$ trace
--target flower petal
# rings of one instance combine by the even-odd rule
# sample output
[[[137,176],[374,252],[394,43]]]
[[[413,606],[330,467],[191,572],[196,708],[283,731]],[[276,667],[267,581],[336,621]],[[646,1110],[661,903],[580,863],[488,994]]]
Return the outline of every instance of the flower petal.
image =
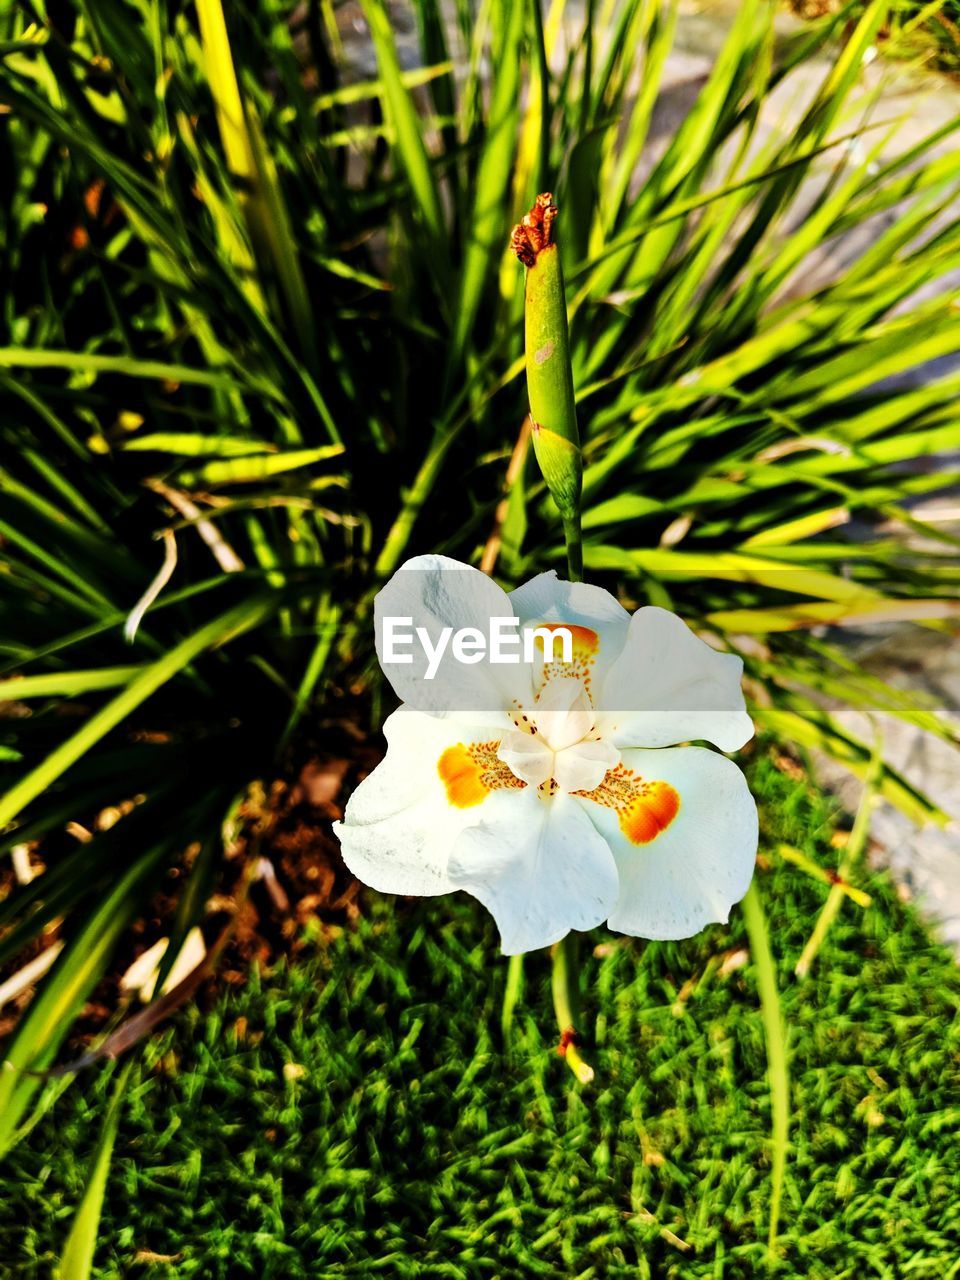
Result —
[[[620,762],[620,752],[611,743],[601,740],[584,740],[555,755],[553,775],[560,789],[565,792],[591,791],[600,785],[608,771]]]
[[[567,624],[597,638],[595,650],[591,655],[590,664],[595,679],[599,681],[620,653],[626,641],[630,623],[630,615],[609,592],[599,587],[583,583],[572,583],[558,578],[555,570],[540,574],[512,592],[509,597],[512,612],[519,618],[521,627],[542,624]]]
[[[608,843],[616,860],[620,885],[619,897],[607,921],[612,929],[649,939],[677,939],[691,936],[711,922],[726,922],[730,907],[745,895],[754,871],[758,837],[757,809],[742,772],[732,761],[705,748],[687,747],[669,750],[630,750],[623,752],[623,765],[647,783],[646,826],[636,823],[637,815],[584,796],[575,797]]]
[[[753,736],[753,725],[746,712],[741,685],[743,661],[735,655],[717,652],[700,639],[678,616],[656,606],[646,606],[633,615],[626,644],[595,698],[599,711],[597,727],[603,737],[611,739],[618,747],[662,747],[699,739],[707,740],[725,751],[735,751]]]
[[[594,585],[567,581],[558,578],[555,569],[538,575],[508,595],[514,613],[522,623],[536,621],[568,622],[598,630],[608,629],[625,637],[631,617],[610,592]]]
[[[564,676],[557,676],[548,680],[539,696],[533,709],[533,714],[538,732],[553,751],[561,751],[582,740],[593,729],[595,714],[582,680]]]
[[[574,800],[560,793],[545,801],[532,790],[496,795],[489,815],[460,835],[448,865],[449,880],[477,897],[493,915],[500,931],[503,954],[511,955],[545,947],[564,937],[571,929],[588,930],[602,922],[617,899],[617,871],[610,849]]]
[[[516,776],[535,788],[551,777],[553,766],[554,754],[540,736],[511,729],[504,737],[497,752],[498,759],[504,762]]]
[[[455,718],[439,719],[402,706],[388,718],[383,729],[389,745],[385,759],[360,783],[347,804],[343,823],[333,824],[346,865],[364,883],[382,892],[427,896],[452,892],[456,886],[447,877],[447,861],[460,833],[467,825],[478,822],[494,788],[484,785],[482,773],[472,762],[469,748],[483,737],[472,724],[464,724]]]
[[[531,670],[522,664],[519,640],[515,648],[517,664],[493,664],[487,656],[463,660],[455,655],[451,635],[439,657],[434,672],[428,677],[429,661],[423,645],[413,632],[419,627],[427,631],[431,648],[439,647],[445,627],[455,634],[471,627],[489,638],[490,619],[515,617],[508,595],[487,575],[470,566],[442,555],[421,555],[405,562],[378,593],[375,602],[376,649],[382,669],[399,697],[410,706],[437,716],[464,711],[503,712],[515,698],[529,701],[531,692]],[[398,626],[397,642],[390,646],[388,618],[406,620]]]

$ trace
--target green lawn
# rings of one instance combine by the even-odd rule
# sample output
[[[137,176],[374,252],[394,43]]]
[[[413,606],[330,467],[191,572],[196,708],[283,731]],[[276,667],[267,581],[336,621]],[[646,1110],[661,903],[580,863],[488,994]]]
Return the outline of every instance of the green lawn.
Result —
[[[769,1187],[769,1100],[754,968],[731,954],[745,945],[741,913],[681,946],[595,938],[603,953],[584,962],[589,1058],[597,1068],[597,1085],[581,1093],[555,1052],[546,956],[526,958],[526,989],[507,1048],[500,1027],[505,971],[488,917],[467,898],[398,904],[368,895],[362,924],[309,952],[309,958],[226,995],[212,1012],[190,1010],[147,1049],[131,1080],[107,1194],[97,1276],[298,1277],[753,1277],[764,1273]],[[872,908],[846,904],[810,979],[800,985],[791,971],[827,889],[774,854],[781,837],[834,866],[829,804],[761,760],[753,781],[765,799],[761,886],[790,1029],[792,1084],[791,1141],[776,1275],[828,1280],[849,1276],[947,1280],[960,1273],[959,971],[880,876],[871,880]],[[1,1274],[23,1280],[49,1275],[83,1185],[84,1165],[98,1132],[109,1081],[93,1074],[74,1083],[9,1160],[0,1215]]]

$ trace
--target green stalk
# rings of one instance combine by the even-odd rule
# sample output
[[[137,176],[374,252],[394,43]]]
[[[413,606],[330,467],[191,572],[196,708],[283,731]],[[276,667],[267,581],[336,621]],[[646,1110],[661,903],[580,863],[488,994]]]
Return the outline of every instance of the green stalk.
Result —
[[[514,1013],[522,993],[523,983],[523,966],[524,958],[523,954],[516,954],[509,958],[506,983],[504,992],[501,1017],[501,1025],[504,1041],[508,1044],[512,1032]]]
[[[533,443],[538,463],[561,517],[567,551],[569,580],[581,581],[583,568],[581,517],[582,465],[570,352],[565,293],[560,254],[551,232],[558,211],[549,193],[542,193],[512,233],[511,247],[525,267],[525,359]],[[570,932],[553,950],[552,989],[554,1006],[561,1037],[559,1051],[581,1085],[591,1083],[595,1071],[583,1060],[576,1043],[578,1018],[577,959],[578,945],[576,935]]]
[[[526,268],[525,291],[525,359],[533,441],[537,460],[561,517],[568,553],[571,581],[582,577],[582,541],[580,523],[582,464],[569,343],[565,292],[560,254],[552,233],[557,210],[548,192],[538,196],[531,210],[513,230],[510,245]]]
[[[775,1258],[787,1154],[789,1129],[789,1073],[786,1036],[781,1010],[775,964],[771,949],[764,910],[755,878],[742,902],[744,920],[748,936],[751,956],[756,969],[767,1052],[772,1117],[771,1132],[772,1161],[771,1176],[771,1197],[768,1228],[768,1258],[772,1262]]]
[[[578,963],[578,938],[572,931],[557,943],[553,951],[552,992],[555,1011],[561,1035],[559,1050],[577,1080],[584,1085],[593,1082],[595,1071],[581,1056],[576,1042],[577,1026],[579,1019],[579,994],[577,985]]]
[[[582,533],[580,517],[577,513],[575,516],[563,518],[563,524],[568,564],[568,577],[571,582],[582,581],[583,573]]]

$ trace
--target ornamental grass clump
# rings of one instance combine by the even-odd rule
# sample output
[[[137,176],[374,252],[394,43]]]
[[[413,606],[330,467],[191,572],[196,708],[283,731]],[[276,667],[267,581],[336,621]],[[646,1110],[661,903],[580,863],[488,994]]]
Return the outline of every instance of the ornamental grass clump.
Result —
[[[539,710],[567,718],[533,753],[503,724],[489,772],[521,785],[491,789],[475,809],[557,782],[554,808],[597,809],[602,890],[529,940],[640,909],[621,886],[654,863],[624,857],[620,810],[576,795],[604,786],[584,771],[636,750],[679,761],[699,724],[662,736],[662,712],[744,716],[794,751],[824,750],[913,818],[945,822],[945,812],[830,712],[828,703],[892,713],[956,746],[951,720],[860,670],[837,636],[867,622],[955,626],[959,577],[953,540],[913,506],[954,477],[960,379],[933,363],[958,351],[960,121],[903,143],[860,81],[885,19],[882,3],[846,8],[780,38],[771,6],[748,0],[733,13],[710,71],[678,128],[663,135],[656,112],[678,13],[646,0],[587,6],[580,18],[500,0],[446,22],[433,0],[416,0],[418,65],[406,66],[382,0],[362,0],[377,72],[364,79],[330,23],[271,7],[66,4],[49,10],[27,4],[0,16],[0,148],[9,181],[0,209],[4,304],[0,312],[0,704],[0,851],[31,871],[0,900],[0,964],[13,973],[51,943],[63,944],[5,1044],[0,1090],[0,1150],[55,1096],[71,1028],[162,889],[168,945],[153,990],[159,993],[191,930],[204,925],[212,951],[228,944],[206,913],[225,886],[241,898],[257,872],[279,789],[343,725],[374,729],[388,707],[375,644],[376,595],[422,555],[487,569],[489,592],[540,591],[563,562],[627,637],[642,624],[674,629],[658,652],[721,672],[725,703],[627,708],[647,720],[630,742],[596,732],[580,696]],[[733,765],[711,752],[709,768],[727,778],[744,837],[688,912],[690,924],[721,917],[747,885],[748,805]],[[784,1150],[785,1061],[770,949],[753,889],[744,910],[761,966],[779,1153]],[[695,810],[695,774],[652,761],[636,774],[663,785],[642,813],[668,843]],[[472,738],[457,738],[464,749],[430,785],[478,791]],[[577,1027],[566,946],[555,966],[559,1031]],[[830,276],[809,269],[838,237],[869,227]],[[154,998],[123,1044],[174,1008],[187,989]],[[767,129],[773,94],[802,102],[790,130]],[[343,820],[346,834],[375,788],[373,771]],[[518,698],[537,721],[538,675]],[[349,785],[329,802],[342,809],[361,766],[347,760]],[[517,221],[525,274],[505,244]],[[743,662],[745,711],[729,674]]]

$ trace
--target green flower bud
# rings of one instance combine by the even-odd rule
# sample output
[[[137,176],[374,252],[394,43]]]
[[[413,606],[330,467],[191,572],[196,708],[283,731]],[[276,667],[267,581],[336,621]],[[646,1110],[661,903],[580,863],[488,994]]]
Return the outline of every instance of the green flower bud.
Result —
[[[582,467],[570,356],[564,285],[559,252],[551,234],[557,211],[549,192],[538,196],[531,210],[513,230],[510,245],[526,269],[525,292],[525,340],[527,381],[534,448],[544,479],[565,523],[579,519],[582,478]]]

